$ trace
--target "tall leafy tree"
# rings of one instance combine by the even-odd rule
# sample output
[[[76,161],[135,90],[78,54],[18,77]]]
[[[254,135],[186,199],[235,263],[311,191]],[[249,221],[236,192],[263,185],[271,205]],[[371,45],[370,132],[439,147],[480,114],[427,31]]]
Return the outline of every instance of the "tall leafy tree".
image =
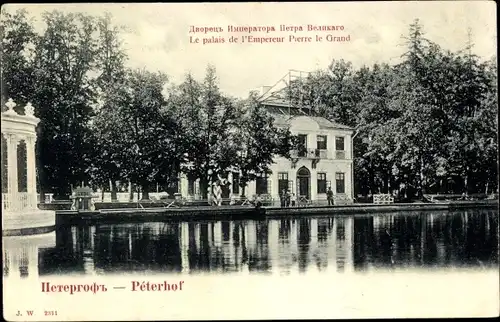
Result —
[[[63,14],[57,11],[43,13],[42,18],[46,26],[43,34],[35,34],[29,23],[25,12],[20,11],[12,15],[6,14],[3,42],[6,55],[2,57],[4,91],[5,97],[15,95],[21,103],[31,102],[36,108],[36,115],[42,120],[38,126],[39,136],[37,150],[39,177],[42,190],[51,190],[58,197],[66,198],[71,190],[71,185],[76,185],[85,179],[86,155],[89,148],[86,139],[88,135],[88,122],[92,114],[91,104],[94,90],[90,86],[90,73],[93,69],[96,50],[94,35],[95,28],[93,17],[81,14]]]
[[[136,183],[142,188],[142,199],[148,199],[153,183],[160,183],[167,184],[176,179],[180,164],[179,150],[176,143],[181,135],[178,130],[175,115],[167,108],[163,91],[168,79],[166,75],[158,72],[154,73],[141,69],[130,71],[127,76],[127,80],[122,101],[119,105],[119,121],[121,126],[115,129],[121,134],[122,149],[119,155],[119,163],[123,165],[122,173],[124,178]]]
[[[295,103],[301,102],[307,105],[316,102],[316,112],[333,121],[356,127],[356,137],[354,141],[356,190],[365,194],[389,192],[395,188],[404,188],[401,192],[411,198],[416,194],[420,196],[427,192],[452,191],[456,193],[485,191],[495,189],[497,181],[488,179],[497,175],[498,162],[496,155],[498,149],[496,132],[498,128],[496,120],[497,112],[492,106],[497,103],[496,64],[482,61],[472,53],[473,44],[470,40],[464,51],[454,52],[446,51],[425,37],[423,27],[417,18],[409,27],[405,42],[407,48],[401,63],[395,65],[379,64],[354,70],[348,61],[334,61],[325,69],[312,74],[300,83],[296,82],[290,84],[289,92]]]
[[[223,95],[219,88],[215,67],[208,65],[203,83],[199,83],[193,79],[191,75],[187,75],[185,80],[171,96],[171,105],[177,105],[175,109],[181,124],[183,135],[183,160],[181,168],[183,173],[194,179],[199,179],[203,197],[207,199],[209,182],[215,182],[219,176],[224,176],[230,171],[237,156],[238,148],[235,144],[236,129],[239,125],[239,111],[234,100]]]
[[[242,195],[245,195],[245,189],[249,181],[255,180],[257,176],[269,173],[271,165],[275,156],[290,157],[290,152],[296,144],[295,138],[291,133],[288,128],[278,128],[274,123],[274,119],[266,110],[264,106],[259,102],[256,94],[252,93],[249,98],[244,104],[245,108],[245,113],[242,118],[242,121],[238,129],[237,146],[239,147],[238,154],[238,158],[233,161],[241,173],[240,180],[240,185],[242,188]]]
[[[33,59],[37,37],[29,17],[26,10],[19,10],[13,13],[2,8],[2,17],[0,25],[0,30],[2,42],[1,53],[1,70],[2,80],[1,89],[2,93],[1,97],[2,111],[7,109],[5,105],[7,99],[11,98],[18,104],[15,109],[20,113],[23,113],[22,108],[26,103],[32,99],[34,70]]]
[[[121,104],[125,104],[126,72],[124,65],[127,58],[122,47],[120,36],[122,28],[113,24],[111,15],[106,14],[97,20],[98,34],[97,44],[96,67],[97,75],[93,83],[96,93],[95,97],[96,103],[94,107],[95,116],[91,123],[91,135],[89,139],[93,148],[88,158],[90,163],[87,170],[94,185],[100,186],[104,192],[106,187],[110,183],[111,197],[112,201],[116,199],[116,181],[120,179],[122,167],[119,156],[123,149],[121,132],[122,126],[119,116],[119,111]]]

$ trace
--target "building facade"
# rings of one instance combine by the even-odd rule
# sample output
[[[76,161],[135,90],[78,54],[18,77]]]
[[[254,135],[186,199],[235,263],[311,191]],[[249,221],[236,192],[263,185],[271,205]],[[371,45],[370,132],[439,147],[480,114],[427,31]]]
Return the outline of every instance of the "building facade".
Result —
[[[337,202],[348,203],[353,202],[353,160],[352,141],[353,129],[347,126],[335,123],[300,108],[294,107],[283,101],[267,101],[263,100],[262,103],[270,114],[274,116],[276,126],[290,129],[291,133],[298,136],[300,148],[291,152],[291,159],[276,156],[273,163],[270,167],[271,174],[261,176],[256,180],[248,183],[245,189],[245,195],[251,199],[257,196],[264,196],[268,199],[272,199],[274,204],[279,204],[280,195],[284,189],[295,194],[297,202],[313,202],[317,204],[327,204],[327,192],[330,187]],[[182,174],[179,184],[179,192],[188,199],[200,199],[201,195],[198,180],[190,180]],[[222,198],[238,198],[242,192],[239,186],[239,173],[231,172],[227,178],[227,183],[222,190]]]

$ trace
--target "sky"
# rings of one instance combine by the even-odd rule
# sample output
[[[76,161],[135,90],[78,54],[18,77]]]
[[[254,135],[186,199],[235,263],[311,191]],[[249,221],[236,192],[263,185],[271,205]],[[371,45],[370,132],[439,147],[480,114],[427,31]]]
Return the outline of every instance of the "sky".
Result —
[[[273,85],[291,70],[313,71],[326,68],[333,59],[350,61],[355,67],[384,62],[391,64],[398,62],[404,49],[402,36],[407,34],[409,24],[418,18],[423,26],[426,37],[446,49],[456,51],[464,48],[467,41],[467,32],[470,27],[475,46],[473,52],[487,60],[496,54],[496,7],[494,1],[442,1],[382,2],[372,2],[244,3],[202,3],[94,4],[71,4],[3,5],[2,10],[26,9],[35,20],[38,31],[44,29],[40,13],[57,9],[64,12],[81,12],[93,15],[101,15],[105,12],[111,13],[115,24],[126,27],[127,31],[122,34],[123,46],[128,56],[127,66],[134,68],[145,68],[152,71],[161,71],[169,75],[172,83],[180,83],[187,72],[191,72],[199,81],[203,79],[207,65],[212,64],[216,67],[221,90],[227,94],[239,97],[246,97],[249,91],[264,86]],[[283,43],[229,43],[229,36],[241,38],[244,34],[259,37],[286,37]],[[276,32],[228,33],[228,26],[274,27]],[[190,26],[224,28],[222,33],[190,33]],[[331,31],[307,31],[307,25],[326,26],[343,26],[343,30]],[[223,37],[226,43],[190,43],[190,36],[202,42],[204,38]],[[302,27],[303,31],[279,32],[279,25]],[[312,42],[288,42],[290,34],[296,37],[312,37]],[[349,41],[331,42],[326,40],[327,34],[336,37],[349,37]],[[316,35],[322,37],[322,42],[316,42]]]

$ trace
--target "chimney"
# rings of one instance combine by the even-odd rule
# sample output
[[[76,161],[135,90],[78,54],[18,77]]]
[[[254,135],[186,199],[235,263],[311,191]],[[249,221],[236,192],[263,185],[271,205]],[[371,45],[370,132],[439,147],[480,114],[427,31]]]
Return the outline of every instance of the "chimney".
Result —
[[[252,95],[252,93],[256,93],[257,95],[257,96],[261,97],[263,96],[271,90],[272,86],[262,86],[250,91],[249,94],[250,95]]]
[[[273,86],[262,86],[261,93],[261,95],[263,95],[267,93],[272,87]]]

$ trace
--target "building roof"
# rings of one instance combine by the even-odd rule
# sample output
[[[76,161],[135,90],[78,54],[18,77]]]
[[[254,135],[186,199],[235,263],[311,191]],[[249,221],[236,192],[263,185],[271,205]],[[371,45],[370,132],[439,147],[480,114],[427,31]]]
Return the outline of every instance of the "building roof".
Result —
[[[285,126],[289,125],[291,120],[296,117],[301,116],[306,116],[316,121],[321,129],[333,129],[350,130],[354,130],[352,127],[331,121],[322,116],[314,115],[314,111],[312,111],[312,116],[307,109],[295,107],[290,107],[289,103],[283,102],[266,102],[262,102],[262,103],[275,119],[275,124],[279,126]]]

